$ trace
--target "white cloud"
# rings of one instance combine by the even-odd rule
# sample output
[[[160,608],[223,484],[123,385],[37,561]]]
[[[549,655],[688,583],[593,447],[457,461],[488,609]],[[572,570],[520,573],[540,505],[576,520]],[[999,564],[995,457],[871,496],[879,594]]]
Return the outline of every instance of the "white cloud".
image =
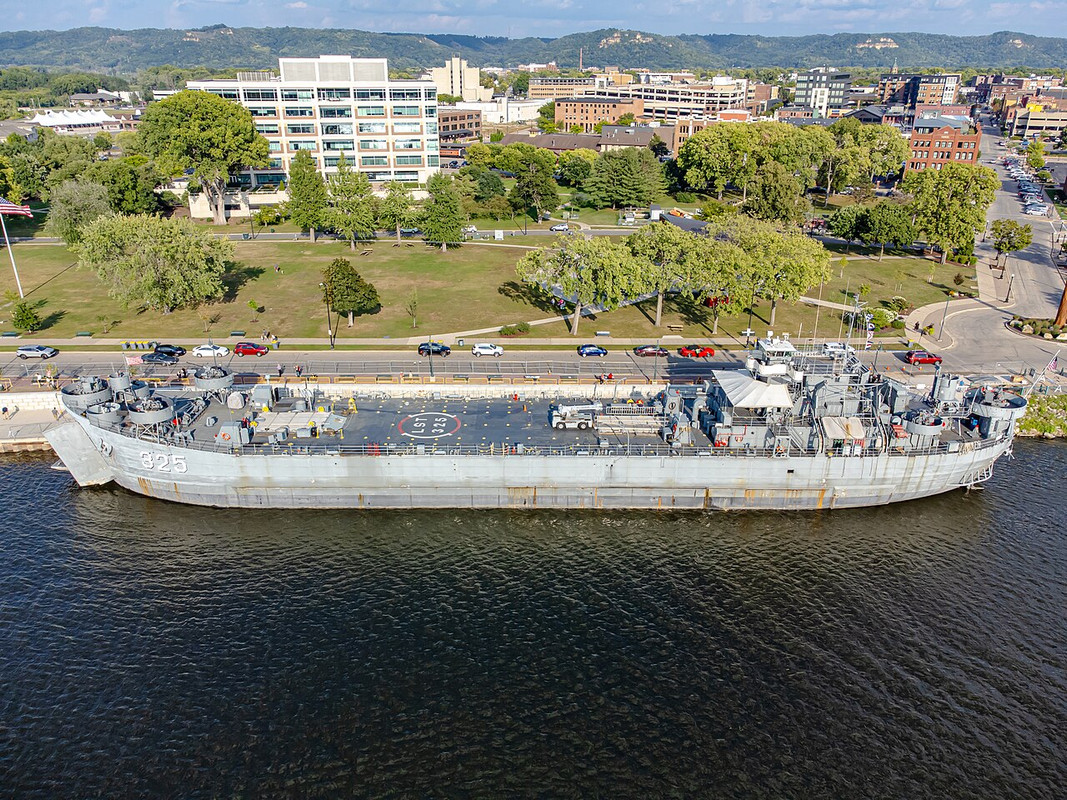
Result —
[[[308,8],[308,4],[300,0],[301,1],[286,4],[285,7],[289,9],[304,9]]]

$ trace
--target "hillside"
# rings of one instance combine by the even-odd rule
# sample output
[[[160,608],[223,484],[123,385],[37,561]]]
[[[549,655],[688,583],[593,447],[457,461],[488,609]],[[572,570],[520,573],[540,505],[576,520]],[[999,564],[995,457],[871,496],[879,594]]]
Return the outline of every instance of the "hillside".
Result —
[[[902,69],[931,67],[1046,68],[1067,64],[1067,40],[1007,32],[971,37],[913,33],[842,34],[793,37],[767,37],[736,35],[697,35],[669,36],[611,29],[571,34],[557,39],[482,37],[447,34],[392,34],[352,30],[292,28],[234,28],[218,25],[196,30],[144,29],[130,31],[90,27],[61,31],[28,31],[0,32],[0,66],[19,65],[130,74],[147,67],[165,64],[216,69],[275,67],[279,56],[312,56],[323,54],[387,57],[395,68],[427,67],[441,63],[448,55],[459,54],[478,66],[514,66],[520,63],[555,61],[563,67],[577,67],[579,48],[583,49],[585,65],[643,66],[654,69],[761,67],[803,68],[824,64],[855,67],[890,68],[895,62]]]

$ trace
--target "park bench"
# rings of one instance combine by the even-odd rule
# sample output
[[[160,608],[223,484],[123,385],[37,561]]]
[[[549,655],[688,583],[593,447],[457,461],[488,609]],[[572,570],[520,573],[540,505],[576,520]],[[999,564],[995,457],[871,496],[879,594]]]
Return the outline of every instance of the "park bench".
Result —
[[[682,324],[667,324],[667,328],[672,331],[677,332],[681,332],[684,327]]]
[[[75,333],[75,337],[91,337],[93,334],[89,331],[79,331]]]
[[[232,337],[238,337],[238,338],[247,336],[245,330],[233,330],[228,334]]]

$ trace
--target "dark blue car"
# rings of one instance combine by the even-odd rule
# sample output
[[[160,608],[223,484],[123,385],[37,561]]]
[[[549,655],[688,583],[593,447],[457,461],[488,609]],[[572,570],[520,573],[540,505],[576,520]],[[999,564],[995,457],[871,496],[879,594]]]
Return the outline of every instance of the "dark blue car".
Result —
[[[595,344],[585,344],[577,346],[577,354],[581,357],[602,357],[607,355],[608,353],[607,349]]]

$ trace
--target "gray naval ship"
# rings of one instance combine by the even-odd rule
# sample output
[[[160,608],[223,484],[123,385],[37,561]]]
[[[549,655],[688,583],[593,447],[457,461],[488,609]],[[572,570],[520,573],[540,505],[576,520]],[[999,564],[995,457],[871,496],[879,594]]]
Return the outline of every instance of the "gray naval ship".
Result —
[[[68,414],[45,435],[81,487],[115,482],[133,492],[164,500],[220,507],[279,508],[533,507],[683,509],[825,509],[886,504],[974,486],[989,478],[996,460],[1011,451],[1016,424],[1028,401],[1018,394],[977,386],[938,370],[926,395],[866,368],[848,348],[803,352],[786,339],[759,340],[742,369],[712,370],[713,379],[694,384],[624,389],[596,386],[599,397],[570,398],[544,394],[549,387],[527,387],[523,394],[495,387],[392,387],[408,394],[387,394],[374,386],[334,386],[261,384],[242,388],[227,369],[214,365],[197,370],[190,386],[153,389],[123,373],[82,380],[61,390]]]

